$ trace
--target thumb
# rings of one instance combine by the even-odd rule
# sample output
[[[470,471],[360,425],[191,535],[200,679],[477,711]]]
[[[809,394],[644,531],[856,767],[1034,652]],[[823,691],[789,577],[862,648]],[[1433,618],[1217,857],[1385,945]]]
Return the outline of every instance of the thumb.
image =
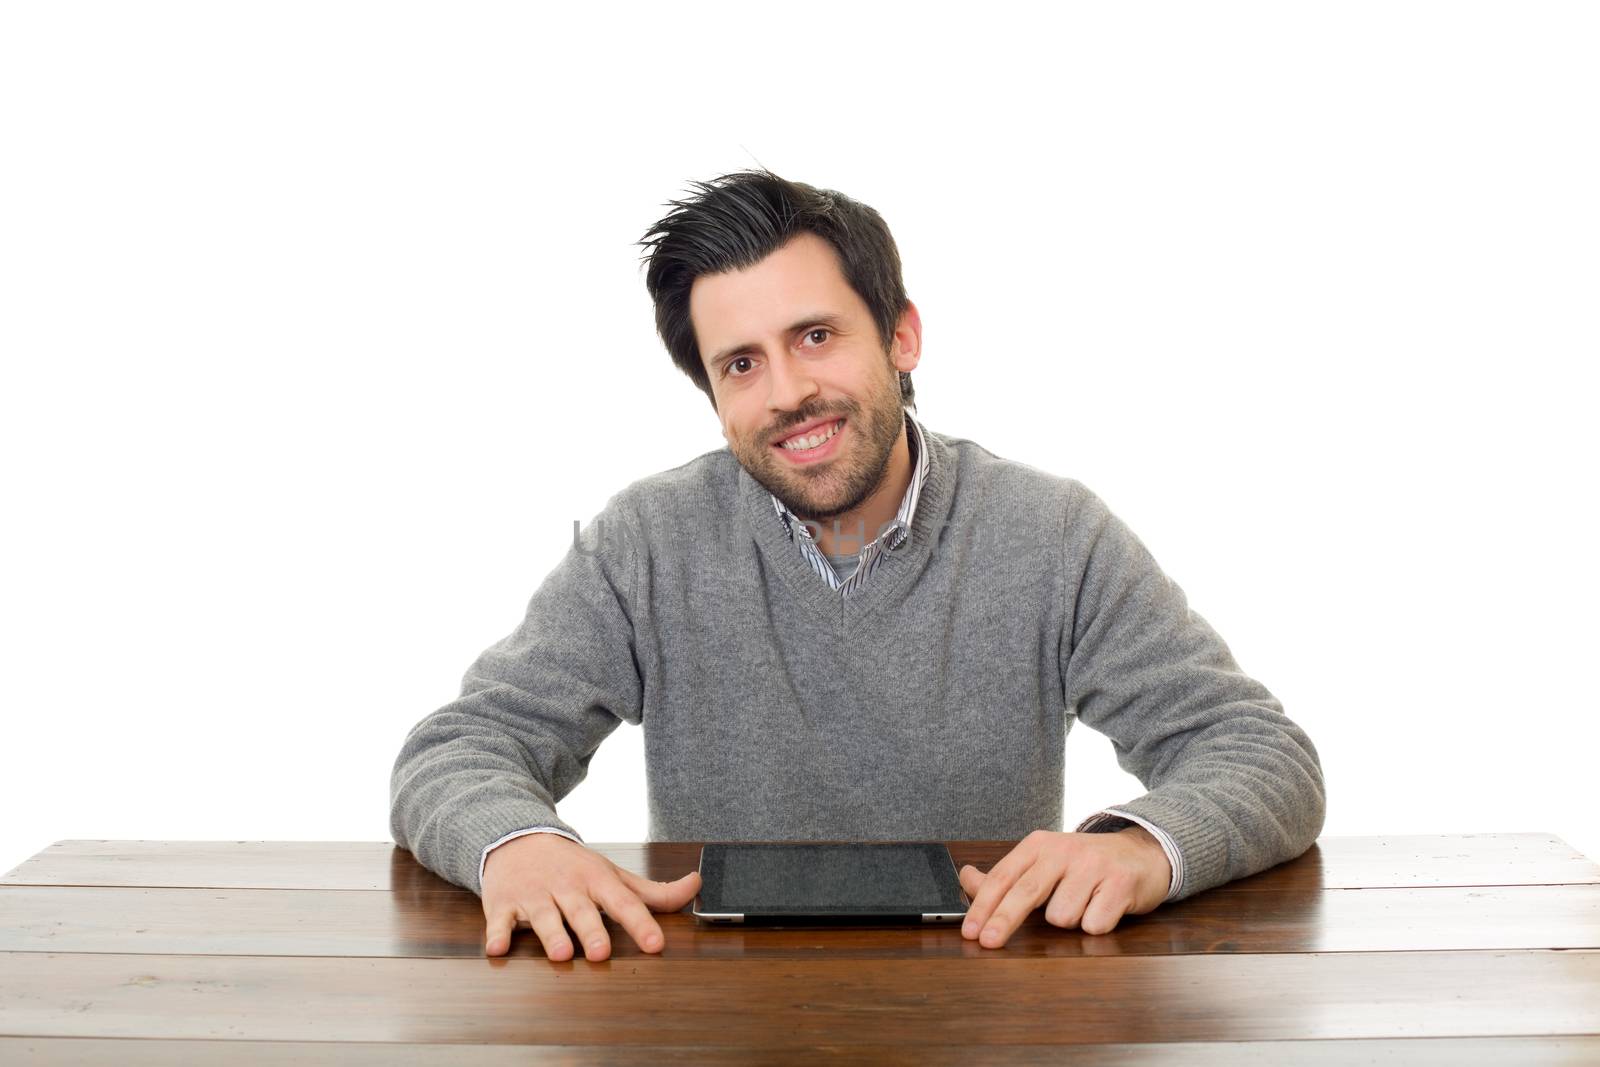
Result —
[[[674,881],[666,882],[648,880],[628,872],[630,885],[646,905],[654,911],[678,911],[691,901],[701,887],[699,872],[694,870]]]

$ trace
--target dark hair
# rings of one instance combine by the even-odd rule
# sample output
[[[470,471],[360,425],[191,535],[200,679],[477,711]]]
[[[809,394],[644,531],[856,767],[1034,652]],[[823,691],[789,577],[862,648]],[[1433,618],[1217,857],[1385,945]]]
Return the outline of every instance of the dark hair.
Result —
[[[689,316],[689,291],[698,276],[748,268],[803,231],[825,238],[837,252],[843,277],[870,309],[882,346],[887,350],[907,300],[897,248],[886,223],[873,208],[833,191],[783,179],[767,169],[736,171],[705,182],[690,182],[699,192],[687,199],[667,202],[672,209],[637,244],[648,248],[646,283],[655,307],[656,327],[675,364],[716,404]],[[898,373],[902,405],[915,408],[914,390],[909,372]]]

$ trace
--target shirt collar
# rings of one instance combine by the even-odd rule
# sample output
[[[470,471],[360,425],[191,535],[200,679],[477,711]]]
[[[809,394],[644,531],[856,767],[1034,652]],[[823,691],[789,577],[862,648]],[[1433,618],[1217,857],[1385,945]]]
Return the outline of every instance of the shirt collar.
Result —
[[[909,409],[903,409],[907,430],[908,445],[912,458],[912,477],[902,500],[895,519],[880,537],[889,549],[898,548],[908,535],[921,489],[930,466],[930,454],[923,440],[924,430]],[[790,511],[776,496],[769,493],[777,513],[792,541],[797,529],[801,538],[814,543],[815,539],[809,528]]]

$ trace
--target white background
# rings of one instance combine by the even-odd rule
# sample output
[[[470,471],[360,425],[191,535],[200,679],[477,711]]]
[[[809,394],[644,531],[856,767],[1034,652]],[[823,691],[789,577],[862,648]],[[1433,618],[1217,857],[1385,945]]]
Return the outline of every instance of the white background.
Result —
[[[455,695],[466,665],[509,630],[572,536],[619,487],[723,445],[714,414],[657,340],[635,241],[692,180],[758,164],[873,204],[893,227],[926,331],[915,381],[924,424],[1090,486],[1140,535],[1201,613],[1314,738],[1329,782],[1328,834],[1547,831],[1598,858],[1594,369],[1600,332],[1600,19],[1587,4],[1137,4],[1078,9],[846,4],[603,7],[284,3],[6,4],[0,11],[0,443],[4,449],[0,871],[60,838],[386,840],[389,768],[407,729]],[[560,810],[592,843],[645,838],[642,734],[622,726]],[[1100,736],[1080,727],[1069,739],[1066,823],[1142,792]]]

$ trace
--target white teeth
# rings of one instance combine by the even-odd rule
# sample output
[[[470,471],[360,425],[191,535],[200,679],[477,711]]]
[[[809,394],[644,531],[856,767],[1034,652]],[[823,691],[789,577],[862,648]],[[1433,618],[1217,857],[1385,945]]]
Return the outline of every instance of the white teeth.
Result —
[[[825,432],[812,435],[808,437],[792,439],[782,443],[782,447],[791,450],[808,450],[816,447],[828,440],[839,430],[842,425],[843,420],[838,420]]]

